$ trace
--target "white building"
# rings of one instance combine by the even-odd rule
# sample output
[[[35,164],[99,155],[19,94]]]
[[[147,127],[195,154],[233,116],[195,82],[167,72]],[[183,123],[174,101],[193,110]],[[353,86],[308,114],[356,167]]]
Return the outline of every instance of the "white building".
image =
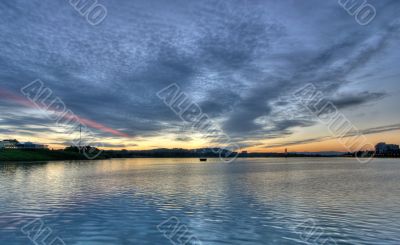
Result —
[[[15,149],[17,144],[20,143],[16,140],[2,140],[4,141],[0,141],[0,149]]]
[[[384,142],[380,142],[382,143],[378,143],[375,147],[375,150],[377,154],[383,154],[397,152],[399,151],[399,145],[391,144],[387,144]]]
[[[2,140],[4,141],[0,141],[0,149],[48,149],[48,147],[47,145],[37,144],[30,142],[20,143],[16,140]]]

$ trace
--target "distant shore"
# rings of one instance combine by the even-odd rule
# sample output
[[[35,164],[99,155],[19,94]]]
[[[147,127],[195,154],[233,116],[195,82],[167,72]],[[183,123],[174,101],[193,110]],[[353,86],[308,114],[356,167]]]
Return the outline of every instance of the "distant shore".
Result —
[[[78,152],[73,152],[61,150],[30,150],[9,149],[5,150],[0,150],[0,162],[11,161],[44,161],[67,160],[88,160],[84,155]],[[195,151],[169,150],[164,149],[162,150],[132,151],[103,151],[95,160],[121,158],[218,158],[220,155],[209,152],[205,153],[193,152]],[[336,158],[343,157],[347,158],[354,157],[354,155],[344,154],[325,154],[311,153],[307,154],[303,153],[242,153],[237,156],[239,158],[285,158],[304,158],[308,157],[312,158],[321,157],[332,157]],[[400,156],[375,156],[378,158],[397,158]]]
[[[79,153],[75,152],[69,152],[61,150],[28,150],[10,149],[5,150],[0,150],[0,161],[42,161],[65,160],[88,160],[85,156]],[[100,156],[99,159],[105,159]]]

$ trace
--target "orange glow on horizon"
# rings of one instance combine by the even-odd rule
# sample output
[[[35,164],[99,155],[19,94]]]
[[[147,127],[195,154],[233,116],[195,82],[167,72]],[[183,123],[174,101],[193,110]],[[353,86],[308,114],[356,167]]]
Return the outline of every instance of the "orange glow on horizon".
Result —
[[[127,134],[111,128],[97,122],[68,113],[62,117],[70,120],[74,117],[81,123],[89,127],[97,129],[112,135],[112,138],[103,138],[101,141],[109,146],[102,148],[106,150],[119,150],[123,149],[130,150],[147,150],[159,148],[177,148],[190,149],[215,147],[210,145],[200,136],[194,135],[190,141],[184,142],[175,140],[175,135],[164,135],[140,139],[131,137]],[[290,141],[287,138],[278,140],[259,140],[264,147],[257,146],[240,149],[250,152],[284,152],[286,148],[291,152],[314,152],[329,151],[348,152],[349,150],[336,139],[330,139],[318,142],[305,143],[294,145],[288,143],[288,147],[283,144]],[[400,130],[392,131],[366,135],[368,142],[374,145],[380,142],[399,144]],[[0,89],[0,98],[13,102],[24,107],[38,109],[37,105],[30,101],[26,98],[4,89]],[[44,133],[31,137],[26,141],[41,142],[58,142],[61,135]],[[314,135],[314,132],[303,132],[298,135],[293,135],[292,141],[300,140],[310,134]],[[48,143],[50,149],[62,149],[68,146],[64,144]],[[21,137],[17,135],[3,135],[7,138],[12,137],[23,141],[25,137]],[[269,145],[281,145],[274,147],[266,147]],[[126,145],[126,147],[121,147],[121,145]],[[111,145],[117,145],[114,147]]]

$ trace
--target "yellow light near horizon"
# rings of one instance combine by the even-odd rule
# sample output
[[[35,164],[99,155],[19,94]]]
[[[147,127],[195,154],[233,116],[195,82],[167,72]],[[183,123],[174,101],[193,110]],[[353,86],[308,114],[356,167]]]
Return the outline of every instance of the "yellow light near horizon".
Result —
[[[176,134],[167,134],[163,136],[136,138],[104,138],[102,142],[106,144],[119,145],[115,147],[107,147],[101,148],[107,150],[118,150],[122,149],[131,150],[146,150],[158,148],[179,148],[190,149],[208,147],[214,147],[205,138],[197,134],[187,135],[192,138],[192,140],[183,142],[176,140]],[[336,139],[331,139],[319,142],[306,143],[286,146],[283,143],[297,140],[301,140],[297,134],[283,139],[263,140],[258,141],[260,144],[269,145],[279,144],[279,147],[261,147],[259,146],[249,147],[241,149],[250,152],[284,152],[287,147],[289,152],[307,152],[330,151],[335,151],[346,152],[349,150]],[[48,144],[50,149],[62,149],[68,146],[62,142],[68,141],[68,139],[59,137],[64,135],[56,133],[44,133],[38,132],[39,133],[30,136],[14,134],[0,134],[1,139],[5,139],[14,138],[22,142],[31,141],[29,142]],[[369,142],[374,145],[380,142],[399,144],[400,142],[400,130],[393,131],[367,135],[365,135],[368,141]]]

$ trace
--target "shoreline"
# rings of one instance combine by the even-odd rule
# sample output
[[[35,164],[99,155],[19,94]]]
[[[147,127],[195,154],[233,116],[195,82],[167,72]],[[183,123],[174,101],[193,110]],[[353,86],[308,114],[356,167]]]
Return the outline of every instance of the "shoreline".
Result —
[[[73,159],[53,159],[55,158],[49,159],[42,159],[38,160],[30,159],[19,159],[5,160],[0,157],[0,164],[13,163],[22,163],[26,164],[33,163],[37,163],[53,161],[57,162],[68,161],[81,161],[90,162],[106,160],[125,159],[182,159],[199,159],[199,157],[151,157],[139,156],[137,157],[129,157],[109,158],[105,158],[89,159],[85,158]],[[293,156],[289,157],[271,156],[258,156],[256,157],[237,157],[237,159],[274,159],[272,158],[281,159],[296,159],[313,158],[318,159],[318,158],[322,159],[331,158],[340,158],[344,159],[355,158],[350,156]],[[376,157],[373,159],[397,159],[400,157]],[[219,159],[219,157],[207,157],[207,159]]]
[[[53,161],[66,161],[70,160],[91,161],[95,160],[118,159],[141,158],[207,158],[211,159],[220,157],[219,155],[211,152],[205,153],[192,152],[162,151],[133,151],[129,152],[119,151],[103,151],[96,159],[89,159],[79,152],[75,151],[55,150],[32,150],[10,149],[0,150],[0,162],[30,162]],[[243,158],[320,158],[356,158],[354,154],[348,153],[323,154],[313,153],[241,153],[236,156],[238,159]],[[382,158],[395,159],[399,158],[399,155],[376,155],[372,158]],[[373,155],[369,155],[363,158],[369,158]]]

